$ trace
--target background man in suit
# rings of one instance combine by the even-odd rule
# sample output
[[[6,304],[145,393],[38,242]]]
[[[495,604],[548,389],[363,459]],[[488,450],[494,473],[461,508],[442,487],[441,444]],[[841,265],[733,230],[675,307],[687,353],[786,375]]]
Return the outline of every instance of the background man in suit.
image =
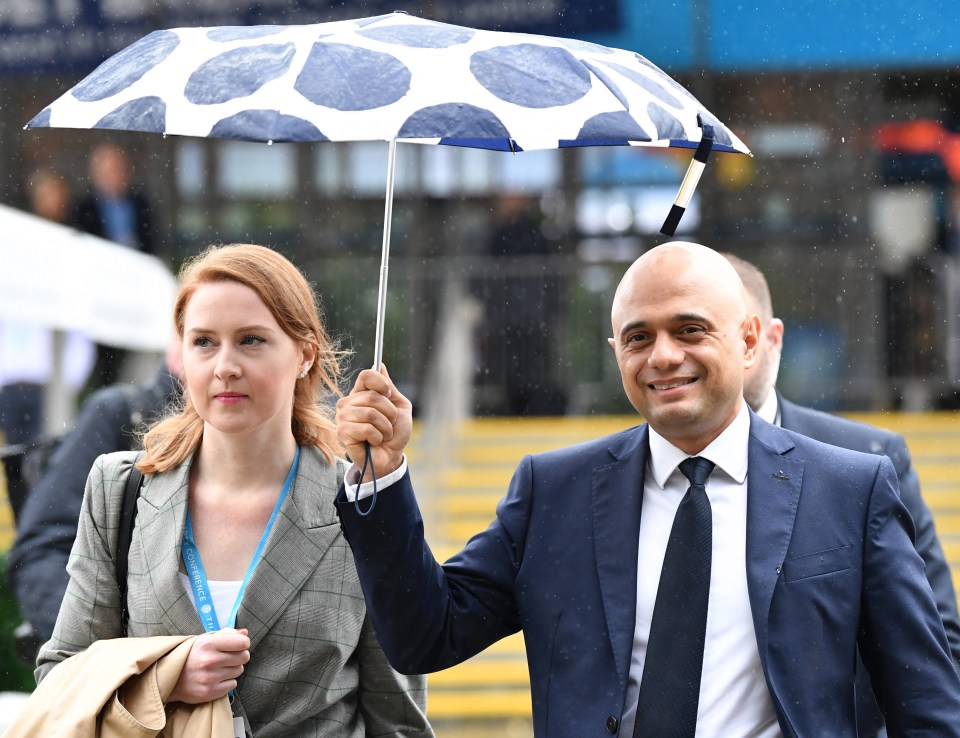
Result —
[[[88,162],[90,190],[76,201],[72,209],[71,222],[78,229],[148,254],[157,255],[151,206],[146,197],[132,185],[130,161],[125,150],[110,141],[98,145],[91,152]],[[104,344],[97,344],[97,363],[89,384],[91,390],[113,384],[120,380],[127,354],[125,350]]]
[[[784,322],[774,316],[771,294],[765,276],[755,265],[733,254],[723,254],[737,271],[746,291],[748,309],[760,317],[761,333],[754,365],[746,370],[744,382],[744,397],[752,409],[769,422],[824,442],[862,452],[887,455],[897,471],[901,498],[910,513],[916,528],[915,546],[924,561],[927,578],[933,591],[954,659],[960,663],[960,620],[951,572],[936,533],[933,517],[920,492],[919,480],[904,439],[901,435],[798,405],[786,399],[775,389],[784,338]],[[858,693],[858,726],[862,735],[877,735],[883,724],[883,719],[869,690],[863,690]]]
[[[856,736],[854,661],[859,646],[892,729],[899,735],[960,736],[960,685],[936,606],[910,535],[912,525],[897,493],[895,472],[889,458],[842,450],[770,425],[750,412],[742,397],[744,369],[753,364],[760,335],[759,318],[748,313],[740,280],[723,256],[703,246],[675,241],[648,251],[628,269],[613,299],[611,340],[627,396],[647,423],[603,439],[523,459],[492,524],[441,567],[426,544],[403,450],[411,434],[411,407],[383,372],[362,371],[353,392],[338,403],[338,433],[352,459],[362,459],[367,442],[380,479],[377,503],[359,499],[367,515],[358,514],[352,494],[362,497],[374,486],[354,468],[338,498],[338,508],[381,645],[400,671],[433,671],[458,663],[512,632],[523,629],[530,672],[535,735],[549,738],[611,735],[689,738],[695,736]]]

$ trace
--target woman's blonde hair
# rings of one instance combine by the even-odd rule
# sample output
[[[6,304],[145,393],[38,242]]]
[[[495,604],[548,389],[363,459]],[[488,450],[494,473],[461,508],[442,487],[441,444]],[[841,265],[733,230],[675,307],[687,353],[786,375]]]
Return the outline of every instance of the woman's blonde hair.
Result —
[[[179,274],[179,287],[174,310],[174,328],[182,341],[184,332],[184,314],[190,299],[200,285],[223,281],[233,281],[251,288],[268,308],[283,331],[294,340],[310,344],[316,349],[316,359],[309,369],[307,377],[296,381],[292,417],[292,430],[298,445],[316,445],[331,464],[340,449],[336,436],[332,407],[319,401],[321,394],[342,396],[339,387],[341,355],[324,329],[316,295],[302,273],[282,255],[266,247],[250,244],[233,244],[224,246],[211,246],[185,263]],[[192,403],[189,392],[185,390],[181,403],[147,432],[142,440],[146,454],[137,467],[144,473],[160,473],[175,467],[195,451],[201,441],[204,424]]]

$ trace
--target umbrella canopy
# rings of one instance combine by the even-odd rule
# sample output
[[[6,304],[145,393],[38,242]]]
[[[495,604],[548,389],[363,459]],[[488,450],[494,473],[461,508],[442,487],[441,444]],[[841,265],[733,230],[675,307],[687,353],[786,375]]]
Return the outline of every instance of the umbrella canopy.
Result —
[[[60,330],[78,330],[97,342],[135,350],[158,351],[165,349],[172,334],[171,313],[176,290],[176,279],[159,260],[128,248],[4,205],[0,204],[0,264],[0,318],[44,325]]]
[[[398,140],[514,151],[575,146],[618,145],[697,148],[696,153],[663,230],[671,236],[696,185],[711,150],[750,153],[743,143],[680,85],[640,54],[570,39],[474,29],[431,21],[400,12],[374,17],[301,26],[182,28],[153,32],[111,58],[31,120],[26,127],[100,128],[269,142],[382,140],[389,142],[384,231],[374,366],[379,366],[382,346],[396,144]]]
[[[586,145],[629,145],[697,147],[703,123],[713,126],[715,150],[749,153],[743,143],[673,79],[637,53],[569,39],[475,29],[436,22],[399,12],[371,18],[298,26],[183,28],[153,32],[111,58],[27,124],[27,128],[40,126],[116,129],[258,141],[312,141],[407,140],[509,150],[524,150]]]

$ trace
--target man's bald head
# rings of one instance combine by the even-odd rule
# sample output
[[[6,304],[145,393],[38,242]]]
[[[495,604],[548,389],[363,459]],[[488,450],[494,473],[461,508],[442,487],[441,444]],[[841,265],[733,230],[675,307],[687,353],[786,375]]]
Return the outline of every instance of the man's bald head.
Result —
[[[680,284],[701,285],[712,294],[712,298],[724,301],[730,310],[740,312],[745,319],[747,310],[742,282],[736,270],[722,254],[703,245],[682,241],[674,241],[657,246],[642,255],[626,271],[617,288],[612,305],[612,317],[616,320],[616,313],[624,301],[634,296],[639,289],[645,291],[660,289],[674,290]]]

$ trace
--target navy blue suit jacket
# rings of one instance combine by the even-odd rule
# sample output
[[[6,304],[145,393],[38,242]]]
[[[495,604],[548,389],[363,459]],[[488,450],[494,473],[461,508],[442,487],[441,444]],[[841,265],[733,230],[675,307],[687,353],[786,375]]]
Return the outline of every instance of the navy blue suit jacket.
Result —
[[[937,536],[932,513],[922,497],[918,477],[904,439],[901,435],[879,428],[801,406],[787,400],[777,393],[780,411],[780,423],[782,427],[833,445],[863,452],[889,456],[897,473],[901,499],[912,517],[916,531],[915,547],[924,560],[927,578],[933,591],[954,659],[960,663],[960,619],[951,571]]]
[[[382,493],[372,514],[361,519],[341,492],[337,503],[380,643],[395,668],[410,673],[435,671],[461,662],[508,634],[523,629],[530,672],[535,736],[542,738],[583,738],[616,734],[623,712],[633,640],[636,603],[638,538],[644,476],[648,454],[647,427],[643,425],[596,441],[523,459],[492,524],[441,567],[427,546],[409,475]],[[781,728],[786,737],[856,736],[854,668],[858,643],[892,735],[960,736],[960,684],[922,562],[912,543],[912,522],[897,493],[895,472],[889,458],[838,449],[775,427],[751,415],[748,474],[747,579],[760,659]]]

